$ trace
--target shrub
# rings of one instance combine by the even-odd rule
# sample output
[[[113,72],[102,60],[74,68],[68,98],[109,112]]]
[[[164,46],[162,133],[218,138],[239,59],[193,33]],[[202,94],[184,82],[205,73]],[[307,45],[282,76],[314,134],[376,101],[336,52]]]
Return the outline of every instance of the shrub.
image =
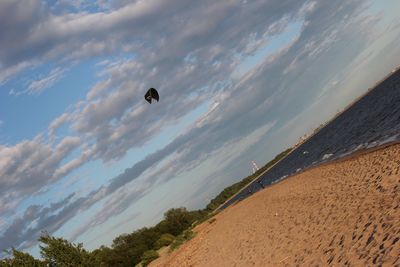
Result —
[[[190,230],[185,230],[181,235],[177,236],[173,243],[172,243],[170,247],[170,251],[172,251],[179,247],[180,246],[187,241],[191,239],[195,236],[195,232],[194,232]]]
[[[174,241],[171,245],[170,247],[170,251],[172,251],[179,247],[180,246],[185,242],[185,240],[183,236],[184,235],[179,235]]]
[[[195,232],[194,232],[190,230],[187,230],[183,232],[183,236],[184,240],[188,241],[188,240],[192,239],[195,235]]]
[[[158,258],[159,256],[158,252],[157,252],[153,250],[149,250],[145,252],[144,252],[141,258],[143,267],[144,266],[147,266],[150,262]]]
[[[156,250],[157,249],[161,249],[159,248],[170,245],[174,240],[175,238],[175,236],[171,234],[167,233],[162,235],[161,236],[157,241],[156,241],[154,246]]]

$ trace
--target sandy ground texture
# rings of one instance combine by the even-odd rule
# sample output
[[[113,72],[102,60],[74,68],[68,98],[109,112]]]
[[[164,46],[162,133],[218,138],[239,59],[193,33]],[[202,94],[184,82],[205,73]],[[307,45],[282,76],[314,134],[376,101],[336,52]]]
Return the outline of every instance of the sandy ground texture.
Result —
[[[311,169],[269,187],[230,207],[215,216],[215,220],[203,223],[195,228],[196,236],[171,254],[166,254],[150,264],[150,266],[171,266],[175,267],[192,266],[348,266],[400,266],[400,144],[352,157],[346,160],[329,164]]]

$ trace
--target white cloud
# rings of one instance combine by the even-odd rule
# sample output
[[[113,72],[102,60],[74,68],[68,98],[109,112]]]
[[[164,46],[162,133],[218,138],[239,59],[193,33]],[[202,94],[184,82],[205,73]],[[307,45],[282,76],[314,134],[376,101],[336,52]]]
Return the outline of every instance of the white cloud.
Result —
[[[55,148],[43,142],[42,137],[38,136],[34,140],[22,142],[13,146],[4,146],[0,148],[0,192],[2,193],[0,197],[0,203],[5,203],[3,206],[5,213],[14,212],[11,208],[15,205],[8,206],[7,203],[17,203],[23,198],[36,193],[43,187],[49,183],[54,182],[53,175],[62,160],[68,156],[73,149],[77,148],[80,144],[80,139],[77,137],[64,137]],[[11,198],[9,195],[11,191],[14,196]]]
[[[43,90],[52,86],[61,78],[66,70],[64,69],[58,68],[54,68],[56,69],[51,70],[47,76],[43,78],[32,81],[29,85],[27,91],[27,93],[32,94],[39,94],[43,92]]]
[[[51,122],[48,128],[48,133],[50,140],[53,140],[55,136],[55,133],[59,127],[60,127],[71,119],[71,118],[70,114],[66,113],[64,113],[58,117]]]
[[[41,94],[44,90],[53,86],[62,78],[64,73],[67,69],[56,68],[52,70],[44,77],[41,77],[36,79],[29,82],[29,84],[26,89],[21,91],[11,90],[9,93],[12,95],[19,96],[24,94],[37,95]]]
[[[26,62],[21,62],[10,67],[4,68],[1,67],[1,63],[0,66],[0,85],[2,85],[6,83],[10,78],[21,72],[29,67],[33,66],[34,64],[31,62],[24,61]],[[10,90],[10,94],[12,94],[15,92],[12,90]]]
[[[370,36],[363,23],[354,23],[365,2],[361,1],[345,2],[346,8],[338,10],[335,3],[322,1],[251,1],[205,2],[176,0],[167,2],[150,0],[131,3],[121,2],[117,10],[105,10],[94,13],[53,14],[38,1],[31,1],[25,6],[12,5],[25,15],[19,20],[7,17],[2,19],[12,21],[10,28],[22,27],[25,34],[20,36],[6,35],[0,44],[0,60],[0,78],[9,79],[33,60],[45,62],[50,59],[63,62],[110,54],[123,49],[136,55],[130,58],[110,60],[100,65],[99,80],[74,107],[54,120],[48,127],[48,136],[52,139],[61,125],[65,125],[79,137],[65,137],[56,148],[41,138],[24,141],[13,146],[0,146],[0,187],[17,194],[0,197],[0,208],[7,212],[17,204],[6,199],[16,199],[35,193],[47,183],[58,180],[91,159],[100,159],[106,162],[119,159],[131,148],[140,147],[169,126],[174,124],[196,107],[204,103],[212,103],[208,112],[182,134],[163,148],[141,160],[94,191],[77,199],[70,198],[62,207],[62,212],[55,220],[39,221],[36,230],[45,225],[55,231],[79,211],[86,210],[98,201],[105,200],[109,213],[98,213],[96,217],[101,223],[108,217],[123,211],[132,201],[141,198],[146,191],[124,191],[124,186],[141,177],[147,171],[172,155],[175,160],[162,165],[167,171],[163,179],[168,180],[175,174],[195,167],[218,151],[233,163],[238,153],[245,152],[270,130],[287,122],[307,106],[324,83],[332,79],[331,69],[340,69],[356,57]],[[300,35],[287,46],[273,54],[235,83],[230,78],[238,63],[236,55],[253,53],[265,40],[281,32],[290,21],[298,21],[299,17],[305,21]],[[32,91],[39,91],[54,83],[63,73],[62,69],[57,69],[47,77],[38,79],[31,86]],[[161,101],[152,106],[143,101],[143,94],[150,86],[160,89]],[[36,207],[20,221],[32,218],[31,214],[41,215],[41,208]],[[70,160],[70,153],[76,149],[83,152]],[[241,140],[241,146],[230,150],[232,142]],[[339,58],[332,48],[343,49],[343,56]],[[23,240],[9,237],[10,244],[17,244]],[[349,37],[356,29],[359,35],[355,41]],[[27,226],[22,223],[18,226],[22,229]],[[31,232],[26,239],[35,237]],[[322,61],[332,63],[323,66]]]

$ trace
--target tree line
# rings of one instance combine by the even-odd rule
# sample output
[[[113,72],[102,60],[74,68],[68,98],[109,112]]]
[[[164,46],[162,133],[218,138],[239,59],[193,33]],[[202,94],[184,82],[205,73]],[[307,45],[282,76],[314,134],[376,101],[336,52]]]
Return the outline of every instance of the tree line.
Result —
[[[67,239],[52,236],[44,231],[38,240],[41,259],[36,259],[28,253],[23,252],[13,248],[6,251],[7,256],[0,261],[0,267],[20,266],[39,267],[45,266],[56,267],[97,267],[116,266],[114,267],[134,266],[140,263],[146,265],[151,261],[158,257],[157,250],[162,247],[170,245],[175,247],[186,239],[191,238],[191,234],[185,231],[194,225],[210,218],[215,210],[228,199],[253,180],[260,174],[288,154],[291,148],[278,155],[271,161],[266,164],[255,173],[226,188],[212,200],[210,202],[205,209],[190,211],[183,207],[179,208],[173,208],[164,213],[164,217],[159,223],[152,227],[144,227],[127,234],[123,234],[115,238],[110,247],[103,246],[90,252],[84,248],[82,243],[75,244],[66,240]]]

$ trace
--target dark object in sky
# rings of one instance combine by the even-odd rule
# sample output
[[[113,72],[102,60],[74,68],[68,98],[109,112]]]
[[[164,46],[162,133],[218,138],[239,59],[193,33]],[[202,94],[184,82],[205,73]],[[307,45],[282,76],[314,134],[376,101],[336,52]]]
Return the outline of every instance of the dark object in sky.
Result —
[[[151,104],[152,103],[152,99],[156,100],[158,103],[159,99],[159,95],[156,89],[154,88],[150,88],[146,93],[144,97],[146,101],[147,101]]]

